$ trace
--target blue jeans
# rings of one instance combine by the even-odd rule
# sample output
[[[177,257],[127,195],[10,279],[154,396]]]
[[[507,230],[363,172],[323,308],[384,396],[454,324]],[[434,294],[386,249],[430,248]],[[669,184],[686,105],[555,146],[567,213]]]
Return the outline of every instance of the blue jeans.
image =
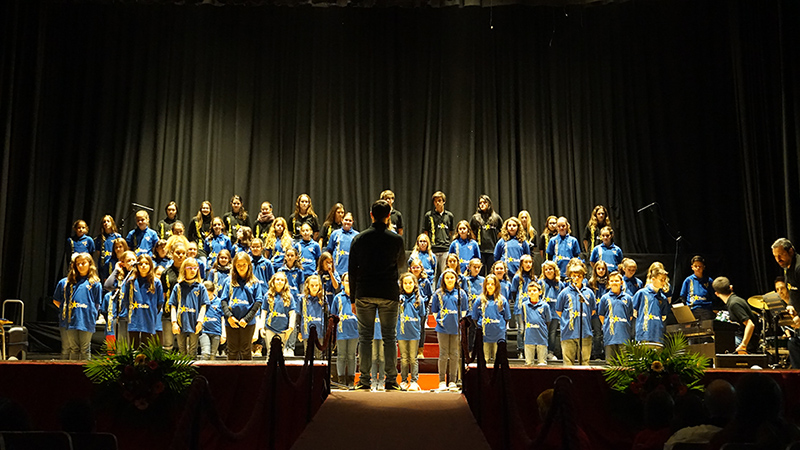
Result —
[[[358,321],[359,339],[359,353],[360,384],[369,387],[371,380],[370,370],[372,361],[372,343],[374,335],[376,313],[380,320],[385,358],[385,377],[391,383],[396,383],[397,375],[397,362],[396,331],[398,315],[399,300],[364,297],[356,299],[356,313]]]

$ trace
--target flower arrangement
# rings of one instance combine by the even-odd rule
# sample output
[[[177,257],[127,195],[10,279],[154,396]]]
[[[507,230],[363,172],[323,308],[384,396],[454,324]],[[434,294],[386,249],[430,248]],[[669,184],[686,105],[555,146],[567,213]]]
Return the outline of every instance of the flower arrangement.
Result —
[[[690,390],[703,390],[701,381],[706,369],[710,364],[710,359],[705,356],[687,351],[688,342],[682,332],[665,336],[662,349],[649,348],[645,343],[628,341],[623,351],[609,361],[610,367],[604,370],[604,378],[612,389],[622,392],[629,392],[643,397],[655,390],[665,390],[674,396],[686,394]]]
[[[180,394],[188,388],[197,373],[190,356],[178,353],[165,351],[157,339],[152,339],[138,349],[133,348],[131,344],[123,340],[117,341],[114,352],[105,346],[102,351],[85,365],[84,372],[91,381],[112,390],[119,391],[123,399],[131,404],[138,410],[145,410],[158,399],[167,395]]]

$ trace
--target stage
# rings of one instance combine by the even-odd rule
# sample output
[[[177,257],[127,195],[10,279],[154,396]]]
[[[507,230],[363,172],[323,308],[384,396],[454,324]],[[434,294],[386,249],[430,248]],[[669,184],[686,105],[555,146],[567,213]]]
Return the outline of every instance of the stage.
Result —
[[[96,410],[96,430],[117,435],[120,449],[149,448],[155,449],[170,448],[174,439],[183,444],[173,448],[188,448],[188,440],[175,439],[176,431],[186,433],[194,422],[199,428],[199,448],[222,449],[251,445],[256,448],[288,448],[292,446],[326,400],[321,381],[326,375],[326,365],[317,363],[310,372],[304,371],[300,360],[286,363],[287,380],[278,375],[275,394],[270,394],[268,367],[263,361],[235,363],[218,361],[197,363],[198,373],[208,380],[208,394],[198,391],[176,408],[165,410],[164,417],[130,420],[116,412],[102,409]],[[561,376],[568,376],[572,381],[579,419],[596,450],[629,448],[636,431],[641,427],[641,407],[636,398],[612,391],[607,387],[600,368],[584,367],[550,367],[508,368],[507,384],[513,400],[506,421],[513,429],[508,438],[519,443],[523,432],[531,438],[540,423],[535,398]],[[77,362],[0,362],[0,396],[18,402],[26,411],[35,430],[60,430],[59,412],[64,405],[73,400],[97,401],[97,390],[83,373],[83,366]],[[334,398],[378,404],[379,407],[364,406],[366,410],[382,419],[390,418],[394,412],[384,412],[389,398],[402,404],[403,416],[422,430],[432,427],[441,428],[444,423],[414,420],[429,413],[445,396],[460,395],[428,392],[410,393],[338,393],[334,392]],[[464,395],[478,425],[483,426],[487,442],[494,448],[504,448],[503,437],[498,434],[497,413],[483,395],[493,395],[484,384],[482,395],[478,389],[478,371],[473,365],[464,376]],[[765,374],[774,378],[784,390],[786,416],[792,419],[800,418],[800,370],[763,370]],[[704,382],[719,378],[735,383],[739,377],[753,370],[711,369],[706,372]],[[207,414],[196,420],[185,410],[208,412],[211,397],[221,421],[228,430],[222,433]],[[297,448],[303,448],[302,443],[316,440],[313,430],[325,426],[327,420],[346,420],[340,413],[318,417],[310,435],[297,442]],[[271,442],[269,434],[270,423],[278,431]],[[279,412],[274,420],[268,420],[272,407]],[[485,378],[491,377],[493,369],[486,369]]]

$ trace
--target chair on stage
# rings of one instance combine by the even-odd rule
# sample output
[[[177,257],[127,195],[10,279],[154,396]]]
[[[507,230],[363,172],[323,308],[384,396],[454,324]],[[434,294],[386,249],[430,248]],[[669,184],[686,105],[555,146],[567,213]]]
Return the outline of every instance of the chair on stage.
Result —
[[[37,449],[60,450],[73,450],[71,437],[66,432],[3,432],[0,434],[0,439],[4,450],[24,450]]]

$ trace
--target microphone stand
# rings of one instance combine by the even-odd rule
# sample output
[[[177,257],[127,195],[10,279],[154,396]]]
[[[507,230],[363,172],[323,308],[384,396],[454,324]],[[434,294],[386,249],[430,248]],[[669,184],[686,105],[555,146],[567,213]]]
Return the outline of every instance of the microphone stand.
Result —
[[[136,263],[134,263],[130,271],[126,275],[124,279],[119,283],[116,289],[112,295],[112,301],[114,301],[116,305],[115,315],[118,315],[122,304],[123,299],[119,298],[119,296],[121,293],[121,288],[131,280],[133,273],[136,269]],[[109,320],[114,320],[113,325],[113,330],[116,338],[119,338],[119,320],[116,316],[115,318]]]
[[[588,301],[584,296],[581,291],[582,286],[575,285],[573,281],[573,286],[577,289],[578,295],[580,299],[579,304],[579,330],[578,353],[578,365],[582,365],[582,361],[583,333],[583,305],[586,304],[588,305]]]
[[[683,239],[679,230],[677,233],[673,233],[671,228],[662,215],[660,205],[658,202],[654,202],[636,211],[640,213],[655,206],[657,209],[656,213],[668,235],[675,241],[675,252],[673,264],[673,277],[675,278],[675,282],[672,287],[672,296],[674,297],[676,291],[675,286],[677,286],[678,277],[677,270],[678,259],[680,243]],[[672,303],[672,298],[670,298],[670,303]]]

